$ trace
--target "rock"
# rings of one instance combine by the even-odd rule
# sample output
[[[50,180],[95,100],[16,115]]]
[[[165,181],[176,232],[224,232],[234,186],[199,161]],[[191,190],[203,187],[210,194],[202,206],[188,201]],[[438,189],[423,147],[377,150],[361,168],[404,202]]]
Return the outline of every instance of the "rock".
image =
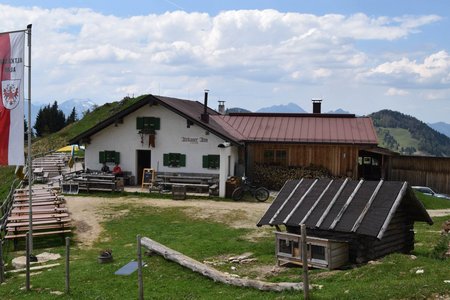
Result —
[[[413,255],[410,255],[410,259],[415,260],[417,259],[417,256]]]
[[[445,221],[442,225],[442,234],[449,234],[450,232],[450,220]]]
[[[418,274],[423,274],[424,272],[424,270],[422,269],[418,269],[418,271],[417,269],[415,273]]]
[[[240,262],[242,260],[250,258],[253,254],[254,253],[249,252],[245,252],[247,253],[244,253],[238,256],[230,257],[228,260],[231,262]]]
[[[61,258],[61,254],[56,254],[45,252],[42,253],[37,255],[36,254],[37,262],[31,262],[31,265],[39,263],[44,263],[48,261],[51,261],[56,260]],[[26,257],[24,256],[19,256],[21,257],[17,257],[12,260],[12,264],[15,269],[21,269],[26,267]]]
[[[56,295],[60,296],[58,295],[63,295],[64,293],[60,291],[51,291],[50,294]]]

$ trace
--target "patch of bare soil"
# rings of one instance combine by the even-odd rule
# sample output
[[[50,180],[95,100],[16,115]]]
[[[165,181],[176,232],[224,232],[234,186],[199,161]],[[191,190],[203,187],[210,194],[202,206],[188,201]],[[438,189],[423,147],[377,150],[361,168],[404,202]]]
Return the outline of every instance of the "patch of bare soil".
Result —
[[[257,202],[233,202],[202,200],[192,200],[178,201],[163,199],[147,199],[131,197],[108,198],[92,197],[77,197],[66,195],[67,206],[74,224],[76,226],[75,231],[78,242],[85,246],[90,247],[100,236],[102,231],[101,222],[111,218],[116,218],[126,214],[128,210],[121,211],[112,213],[108,208],[112,206],[123,205],[136,205],[140,206],[145,205],[164,208],[175,207],[181,207],[185,208],[185,212],[193,218],[211,220],[226,224],[235,228],[244,228],[257,229],[256,224],[267,209],[270,204]],[[261,229],[251,233],[247,238],[250,240],[256,239],[267,234]]]

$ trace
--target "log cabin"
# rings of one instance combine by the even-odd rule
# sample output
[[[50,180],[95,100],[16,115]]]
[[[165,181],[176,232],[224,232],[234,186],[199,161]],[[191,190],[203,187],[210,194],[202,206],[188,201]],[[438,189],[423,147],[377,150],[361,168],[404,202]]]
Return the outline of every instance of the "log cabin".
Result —
[[[307,229],[308,263],[314,267],[332,269],[341,267],[348,263],[363,263],[394,252],[408,253],[414,249],[414,221],[425,222],[431,225],[433,222],[422,204],[417,198],[407,182],[389,181],[359,181],[348,179],[304,179],[287,181],[273,202],[256,226],[271,225],[278,229],[275,233],[277,258],[279,263],[291,263],[302,264],[300,246],[300,225],[305,224]],[[286,230],[282,230],[283,225]]]

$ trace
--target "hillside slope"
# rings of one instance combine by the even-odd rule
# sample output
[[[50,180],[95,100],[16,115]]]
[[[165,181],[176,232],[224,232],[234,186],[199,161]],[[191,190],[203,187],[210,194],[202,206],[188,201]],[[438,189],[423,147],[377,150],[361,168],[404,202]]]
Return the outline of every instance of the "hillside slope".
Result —
[[[377,130],[380,145],[388,148],[394,151],[405,154],[426,155],[445,157],[450,156],[450,138],[436,131],[423,122],[411,116],[403,114],[399,112],[388,110],[382,110],[370,115]]]
[[[125,97],[125,98],[119,101],[104,104],[104,105],[97,107],[92,111],[88,113],[80,120],[67,126],[58,132],[43,137],[35,140],[33,140],[32,149],[33,155],[46,153],[60,148],[67,145],[69,140],[74,137],[104,120],[112,115],[136,102],[147,95],[143,95],[136,98]]]

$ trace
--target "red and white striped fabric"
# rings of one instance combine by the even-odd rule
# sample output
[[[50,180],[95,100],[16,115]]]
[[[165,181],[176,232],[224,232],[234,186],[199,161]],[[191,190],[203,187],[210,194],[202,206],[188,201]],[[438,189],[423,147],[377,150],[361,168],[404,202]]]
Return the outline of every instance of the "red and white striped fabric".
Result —
[[[24,165],[24,101],[23,97],[24,75],[24,53],[25,31],[20,32],[0,33],[0,89],[1,87],[0,100],[0,165]]]

